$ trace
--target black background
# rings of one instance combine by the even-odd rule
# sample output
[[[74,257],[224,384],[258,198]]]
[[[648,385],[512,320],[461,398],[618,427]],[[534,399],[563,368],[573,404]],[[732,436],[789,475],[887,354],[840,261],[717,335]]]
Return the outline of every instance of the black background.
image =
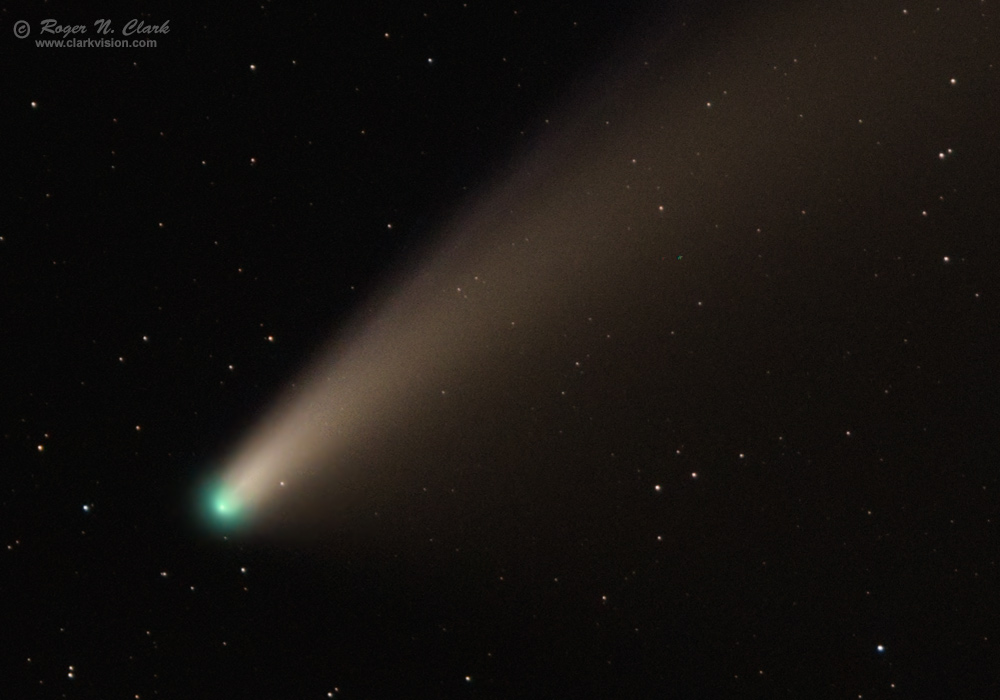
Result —
[[[719,2],[619,8],[610,3],[374,3],[345,7],[272,2],[133,15],[171,28],[155,48],[63,49],[35,47],[39,19],[90,25],[109,8],[3,12],[5,156],[0,276],[3,654],[0,693],[5,697],[411,697],[415,696],[988,697],[999,681],[997,555],[997,26],[989,4],[811,8],[793,2],[759,9]],[[629,277],[597,316],[539,326],[510,377],[493,377],[469,404],[490,403],[501,427],[453,421],[400,437],[416,475],[379,501],[273,539],[212,534],[193,515],[193,488],[336,330],[435,243],[442,224],[501,183],[599,93],[624,114],[679,77],[693,94],[732,93],[733,117],[693,125],[665,113],[663,138],[690,162],[653,150],[653,163],[688,173],[675,198],[689,228],[664,238],[625,202],[616,211],[629,228]],[[32,22],[32,37],[17,41],[10,27],[19,18]],[[653,197],[655,170],[637,179]],[[630,83],[645,59],[652,73]]]

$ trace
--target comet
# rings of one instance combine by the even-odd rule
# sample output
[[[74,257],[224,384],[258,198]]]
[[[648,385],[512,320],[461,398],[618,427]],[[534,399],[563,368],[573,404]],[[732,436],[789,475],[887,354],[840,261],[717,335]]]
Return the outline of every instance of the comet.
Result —
[[[395,436],[436,420],[469,420],[443,408],[457,387],[465,392],[466,407],[504,394],[512,382],[529,385],[564,371],[523,365],[525,356],[546,363],[555,338],[569,337],[592,320],[623,328],[634,338],[659,334],[648,319],[676,318],[673,303],[689,295],[698,269],[706,282],[733,272],[724,268],[727,259],[740,259],[763,200],[779,202],[801,198],[801,174],[824,162],[837,162],[848,136],[801,142],[783,137],[801,115],[787,108],[788,90],[772,70],[753,71],[762,52],[807,50],[792,18],[782,24],[782,36],[773,36],[771,17],[762,15],[727,34],[727,51],[693,53],[689,60],[666,68],[650,64],[658,54],[641,48],[638,60],[621,60],[553,113],[530,150],[514,158],[462,208],[439,224],[435,244],[358,310],[352,322],[337,333],[225,457],[215,480],[201,494],[201,505],[213,527],[243,528],[271,512],[287,493],[322,492],[321,482],[376,465]],[[830,95],[818,90],[799,99],[810,106],[809,133],[838,134],[855,125],[836,109],[823,107]],[[804,63],[795,70],[817,72],[812,83],[823,85],[823,63]]]

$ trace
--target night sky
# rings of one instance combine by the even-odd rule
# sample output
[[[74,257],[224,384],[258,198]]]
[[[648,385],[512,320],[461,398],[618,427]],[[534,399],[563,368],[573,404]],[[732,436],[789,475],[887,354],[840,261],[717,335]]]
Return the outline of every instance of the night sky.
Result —
[[[1000,259],[1000,27],[994,0],[943,2],[587,2],[267,3],[110,15],[117,40],[133,17],[167,33],[133,35],[157,46],[41,47],[43,19],[88,28],[74,39],[101,39],[93,23],[111,11],[49,3],[41,10],[0,10],[5,128],[0,244],[0,698],[395,698],[399,697],[988,698],[1000,693],[1000,420]],[[261,515],[233,527],[211,514],[203,490],[266,452]]]

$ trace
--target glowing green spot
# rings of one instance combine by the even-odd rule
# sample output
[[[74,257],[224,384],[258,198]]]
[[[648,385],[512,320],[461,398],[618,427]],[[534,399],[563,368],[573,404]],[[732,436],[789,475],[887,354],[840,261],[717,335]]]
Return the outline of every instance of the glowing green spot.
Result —
[[[218,480],[202,485],[200,502],[201,518],[210,529],[228,531],[238,528],[244,525],[250,513],[248,507],[233,490],[230,486]]]
[[[214,503],[215,510],[221,517],[230,518],[236,517],[242,509],[238,500],[226,487],[221,487],[215,496]]]

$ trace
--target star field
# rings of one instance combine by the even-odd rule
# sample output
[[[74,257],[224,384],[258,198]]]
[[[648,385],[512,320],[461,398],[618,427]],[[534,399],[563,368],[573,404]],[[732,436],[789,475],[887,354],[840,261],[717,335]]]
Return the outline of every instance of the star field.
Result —
[[[135,18],[171,27],[148,48],[56,49],[34,44],[41,19],[89,26],[106,13],[70,8],[3,12],[11,74],[2,98],[11,123],[0,262],[3,398],[0,413],[0,557],[5,567],[1,696],[88,698],[223,697],[989,697],[999,683],[997,269],[1000,35],[992,2],[874,4],[849,1],[830,4],[663,3],[614,7],[596,3],[383,3],[370,7],[264,4],[184,15],[153,8]],[[11,31],[22,18],[36,30],[25,40]]]

